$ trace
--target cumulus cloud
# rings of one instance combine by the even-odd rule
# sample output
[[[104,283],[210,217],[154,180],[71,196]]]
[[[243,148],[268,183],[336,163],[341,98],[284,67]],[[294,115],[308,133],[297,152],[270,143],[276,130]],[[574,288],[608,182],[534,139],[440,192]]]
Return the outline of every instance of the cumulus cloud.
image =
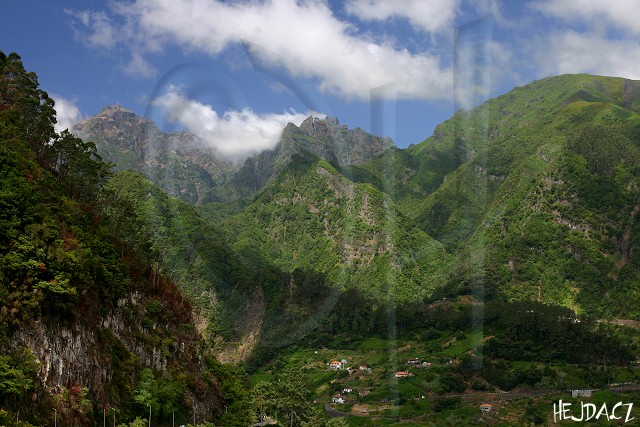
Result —
[[[83,27],[92,29],[90,32],[83,32],[74,26],[75,36],[91,47],[98,48],[113,48],[120,40],[116,30],[112,24],[111,20],[105,12],[77,11],[66,9],[65,12],[75,18]]]
[[[170,86],[166,93],[152,101],[153,105],[159,107],[171,123],[178,123],[210,145],[220,154],[229,159],[238,161],[244,159],[253,154],[269,149],[274,149],[280,139],[284,127],[290,122],[299,125],[312,113],[302,114],[294,111],[277,114],[257,114],[249,108],[226,111],[221,117],[211,106],[189,98],[184,95],[178,87]]]
[[[537,47],[536,57],[539,68],[547,74],[564,73],[589,73],[640,79],[640,46],[638,42],[640,28],[637,24],[637,18],[640,14],[640,2],[623,0],[539,0],[531,3],[530,7],[546,15],[562,21],[568,28],[551,32],[543,37]]]
[[[87,12],[75,13],[78,22],[85,26],[87,40],[110,40],[105,34],[118,34],[125,38],[115,43],[127,45],[134,52],[158,52],[165,46],[176,44],[188,51],[195,51],[217,56],[232,45],[245,44],[253,56],[267,64],[284,68],[293,76],[316,79],[321,90],[348,98],[368,99],[372,88],[394,83],[398,89],[396,93],[398,98],[444,99],[451,95],[452,81],[451,68],[442,64],[438,57],[429,53],[412,53],[405,49],[398,49],[390,42],[375,42],[358,33],[352,24],[336,18],[326,2],[319,0],[273,0],[261,2],[237,2],[206,0],[136,0],[130,3],[112,3],[110,24],[111,31],[104,30],[102,17]],[[438,18],[435,13],[430,12],[421,24],[432,28],[440,28],[452,19],[449,14]],[[84,23],[99,22],[101,26],[95,29]],[[444,5],[447,1],[438,1],[440,10],[449,10]],[[422,2],[416,0],[411,2],[417,9]]]
[[[138,53],[132,53],[132,59],[124,68],[125,73],[131,76],[136,77],[143,77],[148,78],[156,76],[156,70],[143,56]]]
[[[590,73],[602,75],[625,77],[632,79],[640,79],[640,46],[635,40],[613,40],[598,34],[590,34],[573,31],[555,33],[552,37],[552,42],[546,43],[544,49],[540,49],[537,54],[538,62],[546,73]]]
[[[603,24],[612,26],[636,34],[640,34],[640,27],[638,24],[638,18],[640,15],[640,2],[636,1],[622,0],[539,0],[531,3],[531,7],[547,15],[556,17],[569,22],[586,22],[592,24],[592,28],[597,28]]]
[[[56,116],[57,122],[54,128],[57,133],[67,129],[71,129],[73,126],[81,121],[82,115],[79,108],[76,106],[75,101],[67,99],[56,94],[49,94],[55,103]]]
[[[349,13],[365,21],[383,21],[395,17],[407,19],[415,28],[432,33],[440,32],[446,30],[450,30],[457,13],[461,0],[433,0],[429,1],[419,0],[349,0],[345,6],[345,10]]]

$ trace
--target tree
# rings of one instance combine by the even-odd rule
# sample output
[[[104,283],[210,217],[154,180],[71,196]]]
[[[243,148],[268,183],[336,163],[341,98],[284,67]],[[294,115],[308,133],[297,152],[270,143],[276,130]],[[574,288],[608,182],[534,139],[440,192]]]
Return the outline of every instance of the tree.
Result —
[[[31,390],[34,386],[35,364],[33,355],[25,351],[23,354],[12,356],[0,355],[0,401],[14,399],[20,399],[24,397],[27,391]]]
[[[38,160],[43,167],[47,166],[49,159],[49,142],[55,135],[54,126],[56,122],[55,115],[54,102],[45,91],[38,88],[39,84],[35,73],[26,71],[19,55],[13,52],[7,56],[0,50],[0,113],[13,110],[18,113],[22,136],[32,149],[36,152]]]
[[[54,138],[50,146],[53,160],[50,166],[65,183],[67,194],[80,199],[91,201],[95,200],[99,192],[110,177],[112,164],[102,162],[102,158],[97,153],[97,148],[93,142],[86,142],[65,130]]]
[[[140,379],[137,386],[134,391],[133,397],[135,402],[145,408],[151,407],[151,408],[154,413],[159,411],[160,407],[158,388],[158,384],[151,369],[147,368],[142,371]]]
[[[272,381],[262,382],[256,385],[251,392],[253,411],[260,416],[264,414],[268,416],[275,417],[285,426],[297,426],[306,423],[313,426],[318,414],[312,404],[312,397],[309,385],[309,379],[306,373],[300,369],[287,369]]]

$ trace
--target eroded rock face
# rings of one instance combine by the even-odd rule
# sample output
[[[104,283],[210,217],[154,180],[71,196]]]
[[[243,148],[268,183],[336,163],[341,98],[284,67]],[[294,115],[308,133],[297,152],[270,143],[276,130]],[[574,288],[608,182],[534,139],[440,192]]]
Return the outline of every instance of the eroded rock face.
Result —
[[[325,145],[322,150],[318,150],[312,144],[310,148],[315,154],[326,160],[331,161],[326,152],[331,152],[340,166],[362,164],[383,153],[388,149],[396,146],[390,138],[382,138],[368,133],[359,128],[349,129],[347,125],[341,125],[337,117],[331,117],[321,118],[310,116],[303,122],[299,128],[303,133],[316,138]]]
[[[58,324],[48,324],[41,321],[35,321],[16,332],[15,337],[16,341],[32,350],[36,356],[41,366],[39,378],[45,389],[55,393],[72,384],[80,384],[88,387],[99,395],[103,393],[104,385],[111,381],[112,373],[111,368],[103,356],[94,331],[82,324],[77,323],[66,326]]]
[[[109,313],[96,321],[81,319],[66,322],[43,319],[34,320],[17,329],[12,335],[11,346],[29,348],[35,356],[39,365],[38,379],[45,393],[54,399],[60,400],[73,389],[86,390],[91,399],[99,408],[117,406],[117,402],[111,401],[113,387],[123,386],[115,382],[126,380],[131,388],[135,387],[136,372],[143,368],[151,368],[158,373],[170,370],[172,366],[190,367],[194,372],[204,369],[204,360],[199,336],[195,330],[179,331],[179,325],[171,318],[155,320],[144,319],[145,308],[152,297],[134,291],[128,298],[120,299]],[[222,397],[218,389],[204,397],[194,396],[188,389],[184,400],[198,403],[198,413],[205,417],[211,417],[220,406]],[[66,416],[66,425],[83,425],[87,418]],[[172,340],[158,340],[158,336],[171,336]]]
[[[98,114],[74,126],[73,133],[85,140],[94,142],[104,160],[115,164],[115,171],[130,169],[146,174],[151,180],[170,194],[192,203],[203,202],[211,195],[212,190],[224,185],[233,175],[238,168],[234,163],[224,159],[210,146],[196,136],[188,132],[163,133],[154,122],[141,117],[121,106],[111,106],[105,108]]]

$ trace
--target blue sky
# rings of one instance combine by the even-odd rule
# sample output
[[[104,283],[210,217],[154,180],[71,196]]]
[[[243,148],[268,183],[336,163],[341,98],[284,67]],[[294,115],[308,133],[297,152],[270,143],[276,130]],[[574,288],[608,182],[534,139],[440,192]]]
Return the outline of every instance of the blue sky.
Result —
[[[432,134],[435,126],[450,117],[457,108],[470,106],[538,78],[565,73],[590,73],[640,79],[640,0],[542,0],[520,1],[476,0],[253,0],[133,0],[48,2],[25,0],[5,5],[0,21],[0,51],[20,53],[27,69],[37,72],[42,88],[56,99],[60,126],[65,127],[117,103],[156,121],[164,131],[188,129],[212,144],[221,153],[235,160],[274,145],[281,127],[289,121],[298,123],[310,113],[337,116],[343,124],[391,136],[401,148],[422,141]]]

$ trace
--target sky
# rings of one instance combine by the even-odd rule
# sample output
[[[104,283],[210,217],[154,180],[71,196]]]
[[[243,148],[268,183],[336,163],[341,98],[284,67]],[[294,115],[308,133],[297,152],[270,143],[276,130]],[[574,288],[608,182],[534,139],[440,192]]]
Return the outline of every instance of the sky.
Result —
[[[434,128],[461,108],[471,108],[492,97],[546,76],[570,73],[586,73],[640,79],[640,0],[334,0],[78,0],[56,1],[24,0],[5,3],[0,19],[0,51],[20,54],[27,69],[37,72],[41,86],[56,102],[59,131],[100,112],[105,106],[118,104],[154,121],[166,132],[186,129],[206,140],[225,157],[238,160],[276,145],[282,128],[289,122],[299,124],[309,115],[338,117],[342,124],[392,138],[400,148],[419,143],[432,135]]]

